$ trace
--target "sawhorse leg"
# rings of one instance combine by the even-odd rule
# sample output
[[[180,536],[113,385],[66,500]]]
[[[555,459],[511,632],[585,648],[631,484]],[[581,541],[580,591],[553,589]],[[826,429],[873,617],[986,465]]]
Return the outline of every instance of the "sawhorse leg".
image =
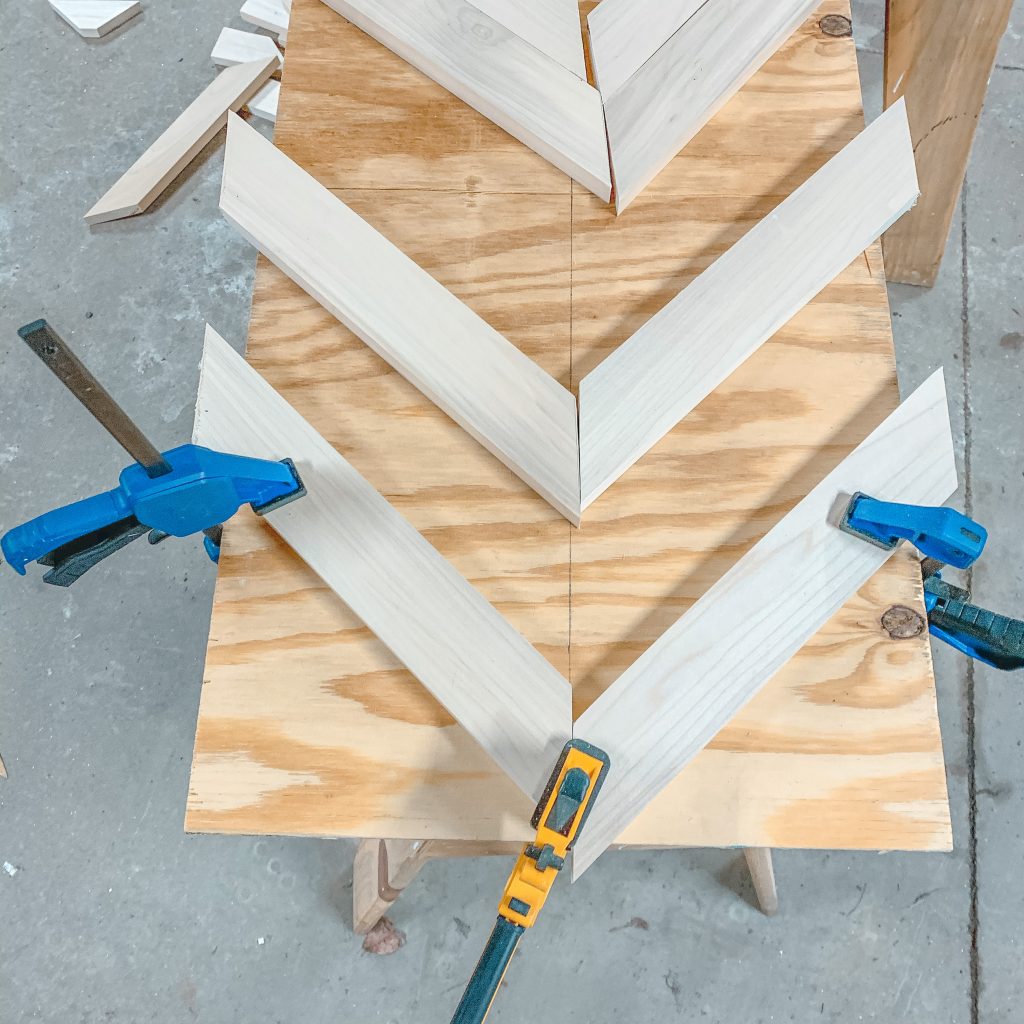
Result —
[[[744,848],[743,852],[751,877],[760,908],[765,915],[772,916],[777,912],[779,905],[773,866],[771,848]]]
[[[353,867],[353,929],[358,934],[367,934],[388,911],[426,863],[433,859],[498,855],[516,855],[522,847],[521,843],[469,841],[364,839],[359,843]]]

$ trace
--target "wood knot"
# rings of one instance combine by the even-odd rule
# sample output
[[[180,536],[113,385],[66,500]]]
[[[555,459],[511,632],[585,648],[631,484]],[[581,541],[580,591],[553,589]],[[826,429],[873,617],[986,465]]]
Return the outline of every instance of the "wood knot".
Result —
[[[882,626],[893,640],[902,640],[917,637],[925,631],[926,625],[924,618],[915,610],[901,605],[895,605],[886,610],[881,619]]]
[[[850,19],[846,16],[834,14],[830,14],[824,16],[819,22],[819,27],[825,35],[833,37],[848,37],[852,35],[852,24]]]

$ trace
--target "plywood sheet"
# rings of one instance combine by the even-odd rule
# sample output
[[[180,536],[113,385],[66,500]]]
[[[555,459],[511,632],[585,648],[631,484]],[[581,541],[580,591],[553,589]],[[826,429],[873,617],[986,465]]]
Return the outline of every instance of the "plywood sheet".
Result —
[[[278,271],[260,262],[248,344],[252,363],[572,681],[577,715],[894,409],[898,400],[884,280],[877,245],[850,267],[593,505],[581,531],[573,528]],[[294,0],[276,143],[564,384],[575,383],[864,127],[853,41],[823,36],[816,21],[824,13],[850,14],[843,0],[829,0],[621,216],[315,0]],[[206,666],[186,825],[191,830],[428,838],[519,839],[529,836],[529,801],[297,558],[256,517],[238,517],[226,532]],[[890,640],[878,619],[892,603],[921,607],[920,581],[912,556],[899,552],[648,807],[621,839],[631,844],[943,849],[952,841],[927,639]]]

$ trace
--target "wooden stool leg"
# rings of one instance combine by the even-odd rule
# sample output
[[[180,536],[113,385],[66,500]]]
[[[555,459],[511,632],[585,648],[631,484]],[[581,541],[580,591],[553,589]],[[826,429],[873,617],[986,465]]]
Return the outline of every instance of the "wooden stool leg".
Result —
[[[367,839],[361,841],[356,853],[353,869],[353,930],[359,934],[367,934],[398,899],[403,889],[409,885],[424,865],[432,856],[432,841]]]
[[[751,877],[761,910],[766,916],[772,916],[777,912],[779,904],[773,867],[771,849],[767,848],[744,848],[743,852]]]

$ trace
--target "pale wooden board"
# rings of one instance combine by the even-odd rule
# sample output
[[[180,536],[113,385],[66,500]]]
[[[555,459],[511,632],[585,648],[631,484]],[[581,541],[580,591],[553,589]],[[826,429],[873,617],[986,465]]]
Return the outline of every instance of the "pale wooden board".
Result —
[[[582,79],[586,80],[586,68],[579,11],[576,0],[474,0],[472,5],[535,47]]]
[[[602,0],[590,14],[587,20],[595,82],[606,102],[683,25],[707,0]]]
[[[373,228],[239,118],[230,118],[220,206],[226,217],[255,246],[502,461],[575,523],[579,521],[579,456],[575,399],[571,393]]]
[[[231,68],[219,74],[94,205],[84,216],[87,223],[96,224],[131,216],[145,211],[174,178],[224,126],[228,112],[237,110],[249,100],[279,67],[276,55]]]
[[[281,64],[284,58],[274,41],[267,36],[226,27],[221,30],[211,53],[211,61],[217,66],[228,67],[238,64],[264,60],[270,57],[276,57]]]
[[[918,199],[918,187],[905,109],[897,104],[882,116],[800,187],[579,383],[582,508],[586,508],[597,498],[875,240]]]
[[[773,676],[888,559],[892,553],[842,532],[835,526],[837,505],[859,491],[890,501],[928,505],[943,504],[958,487],[943,374],[939,370],[890,416],[667,631],[574,723],[574,735],[602,748],[612,760],[609,775],[573,852],[573,879],[578,878],[655,797]]]
[[[611,187],[602,103],[598,91],[533,46],[513,34],[465,0],[323,0],[328,5],[532,149],[607,202]]]
[[[818,0],[777,0],[769,5],[760,0],[714,0],[701,6],[637,72],[604,103],[617,211],[621,213],[647,185],[768,59],[818,5]]]
[[[276,122],[280,91],[280,83],[271,79],[246,103],[251,114],[272,122]]]
[[[898,400],[880,248],[873,245],[590,508],[583,530],[574,528],[276,268],[260,260],[248,343],[252,364],[572,682],[577,716],[891,412]],[[295,0],[276,142],[291,156],[493,326],[567,386],[595,366],[863,129],[854,42],[825,36],[817,26],[822,14],[851,14],[842,0],[828,0],[622,216],[551,168],[550,164],[315,0]],[[244,514],[225,531],[185,825],[196,831],[521,841],[529,837],[531,804],[428,692],[260,519]],[[898,552],[645,810],[622,838],[629,845],[785,846],[874,849],[948,849],[952,839],[927,637],[892,641],[878,620],[892,603],[922,608],[920,573],[911,552]]]
[[[141,12],[142,6],[138,0],[49,0],[51,8],[84,38],[99,38],[108,34]]]
[[[194,434],[195,443],[233,454],[274,460],[289,457],[294,461],[308,494],[266,515],[265,519],[421,681],[529,797],[538,799],[572,727],[571,686],[366,480],[208,326],[201,373]]]
[[[290,14],[290,0],[245,0],[240,9],[240,16],[244,21],[267,30],[276,35],[281,45],[285,45],[287,38],[287,31]]]

